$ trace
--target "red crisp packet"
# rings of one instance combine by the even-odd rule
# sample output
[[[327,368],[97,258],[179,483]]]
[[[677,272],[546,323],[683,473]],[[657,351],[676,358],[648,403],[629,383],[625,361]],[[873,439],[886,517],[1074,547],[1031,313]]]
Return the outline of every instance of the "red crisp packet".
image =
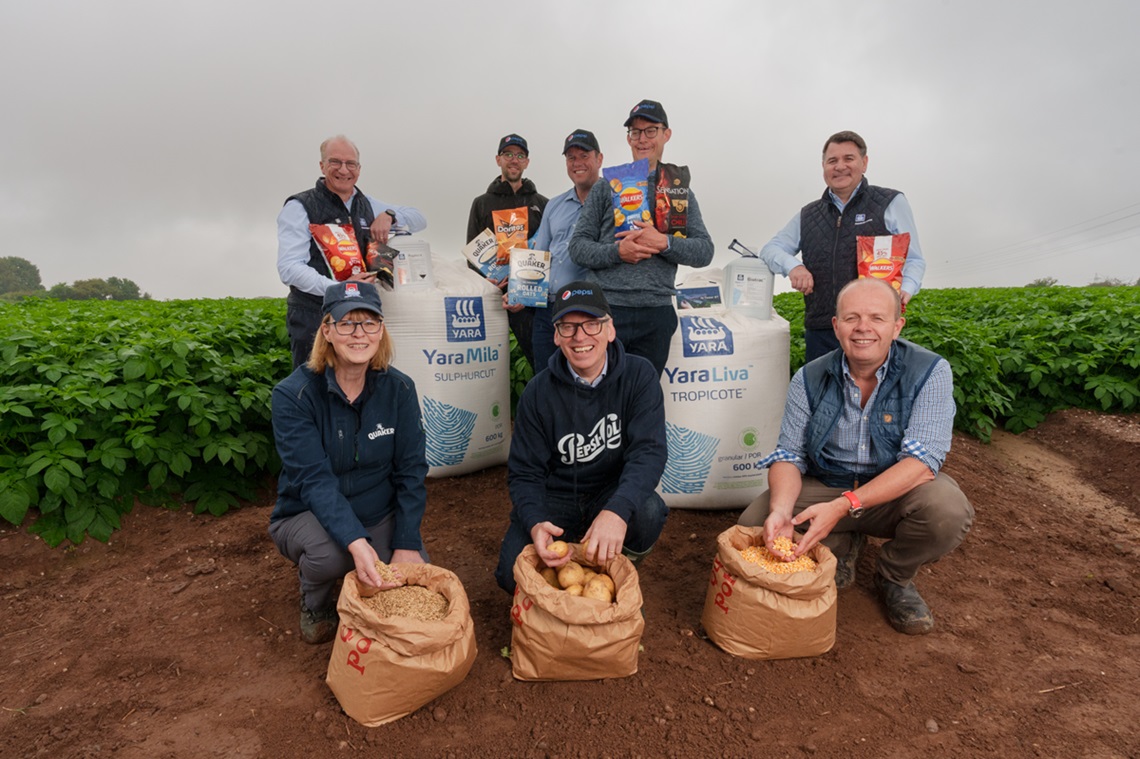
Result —
[[[886,280],[897,292],[901,290],[902,272],[906,259],[910,241],[909,233],[880,236],[857,236],[857,269],[859,278],[876,278]]]
[[[690,172],[688,166],[678,166],[661,162],[658,166],[658,173],[655,191],[655,228],[665,234],[681,237],[687,237],[687,218],[689,197]]]
[[[328,265],[331,276],[338,281],[344,281],[355,275],[365,271],[366,267],[352,225],[324,224],[309,224],[309,230],[321,250]]]

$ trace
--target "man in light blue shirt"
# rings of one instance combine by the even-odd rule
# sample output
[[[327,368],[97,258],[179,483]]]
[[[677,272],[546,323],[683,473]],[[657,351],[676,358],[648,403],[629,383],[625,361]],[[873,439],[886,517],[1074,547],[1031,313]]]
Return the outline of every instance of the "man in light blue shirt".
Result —
[[[550,290],[551,295],[572,281],[589,279],[589,271],[573,262],[569,254],[569,242],[575,225],[586,198],[594,184],[599,180],[603,156],[594,133],[587,130],[577,129],[565,138],[563,153],[568,176],[574,186],[550,200],[546,207],[538,230],[531,242],[531,248],[538,250],[547,250],[551,253]],[[549,360],[558,350],[554,343],[554,331],[549,308],[535,308],[533,335],[534,367],[535,374],[547,367]]]
[[[356,187],[361,169],[358,150],[353,142],[342,134],[323,141],[320,147],[320,168],[323,175],[313,188],[288,197],[277,219],[278,237],[277,267],[282,283],[289,287],[287,302],[287,322],[294,368],[306,362],[321,318],[321,306],[325,291],[337,282],[330,274],[328,265],[309,228],[310,224],[352,224],[360,250],[364,254],[371,239],[386,244],[393,226],[398,225],[411,234],[426,229],[426,219],[417,208],[389,204],[366,195]],[[375,284],[376,272],[362,272],[347,278]]]
[[[741,515],[739,524],[764,527],[764,541],[771,551],[775,539],[802,532],[792,558],[797,558],[823,542],[838,558],[835,580],[838,589],[853,585],[860,552],[868,535],[886,539],[880,550],[872,583],[887,608],[888,621],[900,632],[921,635],[934,629],[933,615],[912,582],[921,567],[945,556],[961,542],[972,525],[974,510],[954,480],[940,470],[950,448],[955,409],[951,369],[946,360],[898,337],[905,320],[900,315],[900,300],[890,285],[876,278],[850,281],[839,293],[833,325],[841,348],[807,364],[796,373],[789,388],[777,449],[759,464],[769,467],[769,491],[759,496]]]
[[[900,295],[903,308],[919,290],[926,266],[921,249],[912,211],[904,195],[897,190],[871,185],[864,179],[868,161],[866,143],[858,134],[844,130],[829,137],[823,148],[823,175],[827,188],[820,199],[806,205],[760,250],[760,256],[772,271],[787,276],[793,288],[805,295],[805,324],[806,362],[838,347],[831,324],[837,292],[848,282],[857,277],[856,237],[880,235],[910,234],[909,248],[903,269]],[[802,261],[795,256],[802,252]]]

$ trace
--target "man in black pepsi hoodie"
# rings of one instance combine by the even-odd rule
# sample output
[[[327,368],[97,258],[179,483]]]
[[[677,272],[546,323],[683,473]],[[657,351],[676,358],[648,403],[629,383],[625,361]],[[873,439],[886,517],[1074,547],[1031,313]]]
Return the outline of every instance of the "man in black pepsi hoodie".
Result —
[[[616,339],[609,306],[597,283],[577,280],[558,290],[552,309],[556,344],[560,350],[527,386],[518,405],[508,465],[508,482],[513,505],[495,576],[501,588],[514,593],[513,565],[522,548],[532,542],[546,566],[559,567],[571,559],[570,555],[560,558],[546,549],[554,539],[587,543],[587,559],[601,565],[623,552],[636,564],[651,550],[663,528],[669,510],[655,490],[666,464],[665,422],[662,391],[656,369],[644,358],[627,354]]]

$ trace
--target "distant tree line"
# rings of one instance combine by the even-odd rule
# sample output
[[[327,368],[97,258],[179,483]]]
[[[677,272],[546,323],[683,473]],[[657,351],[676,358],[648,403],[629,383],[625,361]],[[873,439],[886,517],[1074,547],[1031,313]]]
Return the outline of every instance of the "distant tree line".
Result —
[[[1120,278],[1108,277],[1102,278],[1098,275],[1093,275],[1096,277],[1086,286],[1093,287],[1109,287],[1140,286],[1140,278],[1134,283],[1130,283]],[[1058,285],[1058,280],[1053,277],[1042,277],[1032,281],[1024,286],[1030,288],[1052,287]]]
[[[43,297],[61,300],[126,300],[151,299],[150,294],[141,292],[139,287],[133,280],[118,277],[78,280],[70,284],[60,283],[48,288],[44,288],[38,267],[25,259],[18,257],[0,257],[0,300],[15,301],[30,297]]]

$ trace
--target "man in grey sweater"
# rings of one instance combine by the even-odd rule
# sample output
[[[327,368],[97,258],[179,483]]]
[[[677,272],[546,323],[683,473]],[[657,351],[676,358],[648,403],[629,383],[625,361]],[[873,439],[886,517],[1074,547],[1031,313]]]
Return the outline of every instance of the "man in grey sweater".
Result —
[[[660,376],[667,361],[671,338],[678,325],[673,303],[677,265],[706,267],[713,257],[714,245],[702,219],[695,195],[688,189],[684,204],[658,186],[659,171],[664,165],[674,174],[682,173],[687,178],[687,169],[661,163],[664,147],[671,137],[667,114],[657,101],[643,100],[632,109],[625,123],[633,160],[649,159],[650,207],[656,209],[653,222],[635,222],[637,229],[616,233],[610,185],[604,178],[593,185],[580,214],[569,245],[570,258],[577,264],[589,270],[591,277],[601,285],[611,306],[616,333],[628,353],[648,358]],[[676,219],[659,209],[671,207],[681,210],[683,231],[677,229]]]

